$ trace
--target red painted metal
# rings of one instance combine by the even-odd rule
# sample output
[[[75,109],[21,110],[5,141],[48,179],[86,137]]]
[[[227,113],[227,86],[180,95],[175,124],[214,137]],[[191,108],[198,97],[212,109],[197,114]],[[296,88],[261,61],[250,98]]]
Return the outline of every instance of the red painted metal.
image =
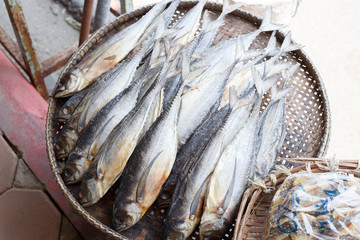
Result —
[[[92,16],[93,2],[93,0],[85,0],[84,6],[83,8],[83,12],[81,26],[80,32],[79,47],[88,37],[90,32]]]
[[[20,65],[24,71],[28,72],[24,61],[22,57],[21,51],[18,46],[16,42],[14,42],[12,38],[8,35],[4,29],[0,26],[0,42],[2,45],[13,58],[14,58],[18,65]]]
[[[4,0],[8,13],[11,22],[13,27],[14,31],[16,37],[24,60],[27,68],[29,71],[30,78],[32,83],[40,94],[46,99],[49,97],[46,86],[43,78],[42,77],[41,69],[32,42],[21,6],[18,0]]]
[[[75,210],[67,201],[55,180],[50,169],[48,157],[46,152],[45,129],[46,115],[48,104],[21,74],[11,62],[5,54],[0,49],[0,128],[11,143],[15,145],[19,152],[43,184],[51,196],[85,239],[105,239],[109,238],[90,224],[80,215]]]

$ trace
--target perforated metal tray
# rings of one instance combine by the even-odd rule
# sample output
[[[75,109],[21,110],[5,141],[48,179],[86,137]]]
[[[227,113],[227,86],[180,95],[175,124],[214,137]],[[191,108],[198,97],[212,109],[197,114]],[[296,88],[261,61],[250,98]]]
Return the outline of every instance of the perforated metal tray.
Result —
[[[328,102],[323,84],[318,73],[308,57],[301,49],[283,56],[281,61],[294,63],[299,62],[301,66],[288,83],[295,89],[287,97],[286,137],[281,152],[281,157],[317,157],[323,155],[327,150],[330,128],[330,116]],[[131,228],[123,232],[119,233],[111,228],[111,214],[114,195],[114,187],[94,206],[83,208],[76,199],[78,192],[79,185],[66,186],[60,174],[59,166],[63,164],[62,160],[56,158],[54,151],[54,143],[61,125],[56,121],[55,116],[66,99],[59,99],[50,97],[47,119],[46,132],[47,151],[50,159],[50,165],[56,180],[67,199],[84,218],[97,228],[111,237],[118,239],[141,239],[162,239],[163,227],[163,220],[167,213],[167,209],[154,206],[147,212],[141,221]],[[99,46],[102,40],[134,22],[147,12],[152,6],[148,6],[122,16],[98,30],[85,42],[73,56],[60,76],[58,82],[68,70],[84,57],[88,53]],[[247,13],[237,10],[226,17],[225,24],[219,31],[215,40],[215,44],[235,36],[255,30],[260,25],[261,20]],[[174,16],[174,22],[178,19],[198,2],[182,2]],[[270,35],[263,32],[251,46],[255,48],[265,48]],[[212,12],[213,18],[221,13],[222,5],[208,2],[204,8]],[[277,36],[279,46],[285,36],[279,32]],[[223,238],[232,239],[233,228]],[[188,239],[199,239],[197,231]],[[265,97],[263,107],[266,107],[269,98]]]

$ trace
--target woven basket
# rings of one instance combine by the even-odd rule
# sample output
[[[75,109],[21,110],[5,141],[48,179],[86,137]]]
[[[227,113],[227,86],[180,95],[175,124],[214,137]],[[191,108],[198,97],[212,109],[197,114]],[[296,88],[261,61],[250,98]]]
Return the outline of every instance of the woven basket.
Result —
[[[289,83],[294,89],[287,97],[287,103],[286,138],[281,153],[281,157],[316,157],[324,154],[328,145],[330,126],[330,118],[328,102],[324,87],[319,75],[304,51],[298,50],[285,56],[281,60],[294,63],[299,62],[301,66]],[[154,206],[148,211],[140,222],[128,230],[118,233],[111,228],[111,212],[114,195],[113,188],[95,205],[84,209],[74,197],[78,194],[79,185],[66,186],[60,174],[60,168],[64,165],[64,161],[56,158],[54,152],[54,144],[61,125],[56,121],[55,116],[66,99],[58,99],[50,96],[46,128],[47,151],[50,159],[50,165],[56,180],[67,199],[82,216],[94,226],[114,239],[134,239],[138,236],[143,239],[161,239],[163,230],[163,220],[167,213],[167,209]],[[98,46],[101,41],[117,31],[131,24],[145,14],[152,6],[148,6],[121,16],[97,31],[86,41],[72,57],[60,76],[58,82],[68,70],[83,58],[89,52]],[[225,25],[221,27],[214,42],[217,43],[238,35],[250,32],[257,28],[262,21],[247,13],[238,10],[226,17]],[[195,6],[197,2],[182,2],[174,16],[174,22],[183,16],[191,7]],[[211,16],[215,18],[222,11],[222,5],[208,2],[204,8],[212,12]],[[270,34],[263,33],[254,41],[253,48],[265,47],[269,38]],[[225,235],[223,239],[231,239],[233,234],[233,228]],[[279,46],[285,36],[279,32],[277,36]],[[195,232],[189,239],[198,239],[198,232]],[[270,99],[264,98],[264,108]]]
[[[256,186],[251,187],[244,193],[235,226],[234,235],[234,240],[240,240],[244,239],[253,240],[261,240],[266,238],[265,234],[267,230],[267,224],[270,218],[269,214],[272,200],[277,190],[287,177],[287,173],[279,173],[275,175],[276,177],[276,182],[269,177],[265,181],[266,187],[273,190],[269,193],[265,193],[263,188]],[[328,163],[321,159],[301,158],[299,159],[288,159],[288,161],[295,163],[300,163],[301,166],[294,168],[290,170],[291,174],[306,170],[310,170],[314,173],[325,172],[329,171],[325,168],[320,167],[325,165]],[[347,173],[352,174],[357,177],[360,177],[360,160],[346,160],[339,162],[339,171],[345,170]]]

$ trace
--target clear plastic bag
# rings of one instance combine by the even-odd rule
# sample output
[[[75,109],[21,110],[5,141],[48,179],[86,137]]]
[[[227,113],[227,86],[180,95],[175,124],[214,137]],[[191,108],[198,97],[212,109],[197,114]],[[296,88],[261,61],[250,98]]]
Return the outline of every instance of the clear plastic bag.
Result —
[[[360,180],[343,174],[335,173],[297,173],[287,178],[276,193],[273,200],[270,213],[270,219],[268,224],[267,239],[319,239],[323,240],[338,239],[360,239]]]

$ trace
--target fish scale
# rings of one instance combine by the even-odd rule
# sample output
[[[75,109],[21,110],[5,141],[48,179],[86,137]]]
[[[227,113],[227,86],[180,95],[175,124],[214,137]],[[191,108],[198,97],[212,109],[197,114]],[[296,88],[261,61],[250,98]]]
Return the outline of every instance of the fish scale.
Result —
[[[119,231],[129,228],[137,222],[141,218],[156,199],[160,191],[162,185],[166,180],[170,172],[176,156],[177,148],[177,128],[176,124],[178,111],[181,99],[180,96],[183,88],[178,86],[174,96],[163,112],[146,133],[135,149],[126,166],[120,180],[120,184],[113,207],[113,225]]]
[[[61,79],[55,91],[55,97],[65,97],[81,90],[94,81],[95,81],[98,76],[107,71],[120,62],[128,55],[131,50],[133,50],[146,29],[157,16],[163,11],[170,0],[165,0],[157,4],[143,17],[138,21],[119,32],[104,42],[96,49],[88,54],[73,68]]]
[[[166,75],[169,65],[168,60],[164,65],[162,70],[158,78],[138,105],[133,109],[130,112],[113,130],[97,154],[91,167],[85,174],[80,187],[81,189],[81,202],[84,206],[93,204],[99,200],[108,190],[118,178],[121,174],[143,131],[143,127],[151,105],[155,98],[155,97],[166,82]]]

